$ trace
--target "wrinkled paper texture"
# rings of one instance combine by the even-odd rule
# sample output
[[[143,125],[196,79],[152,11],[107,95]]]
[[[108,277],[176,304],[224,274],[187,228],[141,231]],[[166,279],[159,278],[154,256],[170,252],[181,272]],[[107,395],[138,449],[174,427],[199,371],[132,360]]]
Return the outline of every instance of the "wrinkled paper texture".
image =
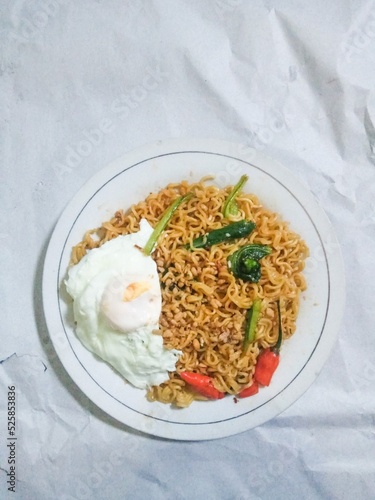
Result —
[[[0,21],[1,155],[0,297],[2,324],[0,350],[0,497],[36,499],[99,499],[146,498],[161,499],[370,498],[375,490],[374,427],[375,345],[373,311],[375,200],[375,2],[354,0],[317,2],[220,0],[199,1],[48,0],[2,0]],[[41,281],[44,255],[51,232],[61,212],[82,184],[101,168],[134,147],[170,137],[219,138],[245,144],[281,161],[311,190],[332,221],[340,243],[346,268],[347,304],[337,343],[319,378],[299,400],[277,418],[243,434],[208,442],[172,442],[140,434],[113,420],[88,400],[69,378],[51,346],[42,315]],[[17,389],[17,468],[16,495],[7,490],[8,452],[6,438],[8,385]]]

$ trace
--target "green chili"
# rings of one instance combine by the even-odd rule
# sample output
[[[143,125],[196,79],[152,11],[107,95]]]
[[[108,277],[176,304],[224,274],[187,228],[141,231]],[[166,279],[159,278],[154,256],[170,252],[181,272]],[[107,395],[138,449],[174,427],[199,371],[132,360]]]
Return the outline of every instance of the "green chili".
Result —
[[[207,248],[213,245],[232,240],[248,236],[255,228],[255,223],[251,221],[242,220],[227,225],[219,229],[214,230],[208,233],[193,240],[191,245],[186,245],[186,247],[192,250],[200,248]]]

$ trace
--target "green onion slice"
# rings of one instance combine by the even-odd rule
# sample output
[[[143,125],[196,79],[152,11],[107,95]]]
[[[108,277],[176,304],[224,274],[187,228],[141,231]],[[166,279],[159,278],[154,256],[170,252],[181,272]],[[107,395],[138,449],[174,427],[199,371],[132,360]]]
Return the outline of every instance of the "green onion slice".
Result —
[[[193,193],[187,193],[187,194],[178,198],[167,208],[162,217],[157,224],[154,229],[143,250],[146,255],[150,255],[151,254],[158,239],[161,234],[165,229],[177,208],[184,202],[189,200],[193,197]]]
[[[231,215],[237,215],[239,210],[236,200],[237,195],[247,181],[249,176],[243,175],[238,182],[233,188],[229,195],[224,203],[222,211],[223,215],[227,218]]]
[[[246,318],[245,335],[243,345],[245,351],[250,343],[254,342],[255,338],[256,328],[258,322],[261,309],[261,299],[256,299],[253,304],[251,308],[247,310]]]

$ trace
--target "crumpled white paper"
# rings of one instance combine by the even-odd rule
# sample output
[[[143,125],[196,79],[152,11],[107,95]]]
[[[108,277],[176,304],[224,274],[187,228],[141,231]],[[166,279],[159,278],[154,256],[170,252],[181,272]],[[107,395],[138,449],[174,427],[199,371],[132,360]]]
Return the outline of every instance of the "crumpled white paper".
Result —
[[[51,499],[194,498],[257,499],[272,498],[371,498],[375,489],[373,450],[375,357],[373,326],[375,155],[375,2],[358,0],[304,3],[267,1],[213,0],[209,2],[160,0],[148,1],[3,0],[1,8],[1,94],[0,241],[2,336],[0,347],[0,411],[1,424],[0,461],[0,498]],[[41,310],[41,276],[46,244],[60,213],[82,184],[103,166],[134,147],[168,137],[211,137],[225,139],[255,147],[283,163],[314,192],[334,225],[343,252],[347,278],[347,306],[337,344],[321,375],[303,397],[276,419],[243,434],[215,441],[178,443],[142,435],[118,423],[94,406],[71,381],[50,345]],[[16,495],[7,490],[8,450],[4,430],[7,424],[7,386],[15,385],[17,398]]]

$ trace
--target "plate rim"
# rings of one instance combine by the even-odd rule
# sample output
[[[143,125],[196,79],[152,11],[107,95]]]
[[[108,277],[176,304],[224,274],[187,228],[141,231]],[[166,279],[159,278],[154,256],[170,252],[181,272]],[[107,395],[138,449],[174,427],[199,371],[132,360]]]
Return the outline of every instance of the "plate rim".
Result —
[[[290,406],[310,387],[325,364],[335,343],[341,322],[345,303],[345,276],[342,255],[333,227],[326,214],[312,193],[293,174],[290,170],[273,158],[256,151],[254,160],[250,162],[239,155],[233,157],[233,151],[240,150],[244,145],[215,139],[168,139],[139,147],[126,153],[97,172],[81,187],[62,212],[50,238],[44,262],[42,289],[44,314],[52,343],[61,362],[69,375],[86,396],[105,412],[125,424],[147,434],[175,440],[203,440],[214,439],[240,433],[255,427],[275,417]],[[190,428],[204,427],[195,439],[174,429],[151,428],[139,421],[129,423],[130,418],[125,421],[115,408],[103,408],[103,396],[96,391],[88,391],[83,381],[69,363],[69,360],[53,332],[55,327],[53,319],[50,315],[48,298],[51,290],[51,270],[59,280],[61,259],[56,269],[55,245],[62,239],[64,240],[63,249],[66,244],[71,230],[62,238],[58,232],[67,222],[72,211],[76,212],[78,217],[71,223],[72,227],[85,207],[100,189],[118,175],[131,168],[155,158],[168,155],[193,152],[200,153],[208,153],[238,160],[248,165],[259,169],[275,179],[288,189],[304,210],[315,227],[323,248],[325,248],[316,224],[316,217],[320,218],[318,223],[323,225],[335,242],[338,253],[333,261],[326,258],[327,271],[330,275],[331,266],[337,271],[333,276],[334,281],[338,281],[340,286],[336,288],[334,302],[327,305],[325,323],[333,308],[335,312],[334,331],[324,337],[324,343],[320,345],[325,327],[324,323],[317,343],[307,360],[304,367],[308,364],[320,344],[319,350],[324,346],[323,353],[319,363],[315,362],[315,369],[306,382],[306,372],[303,378],[299,377],[300,373],[283,389],[264,404],[268,403],[293,384],[293,393],[287,391],[287,395],[277,412],[270,417],[261,418],[253,425],[238,425],[235,430],[222,429],[230,419],[220,422],[208,423],[185,423]],[[289,177],[286,185],[276,176],[269,173],[267,168],[256,165],[256,161],[270,163],[273,168],[277,167],[281,173]],[[305,207],[291,188],[291,185],[303,194],[304,200],[310,210]],[[161,420],[163,427],[176,426],[180,429],[182,423]],[[207,425],[215,425],[214,432],[207,436]],[[82,201],[83,194],[91,192],[96,189],[91,195]],[[57,297],[59,301],[59,284],[57,280]],[[75,209],[77,204],[82,208],[77,213]]]

